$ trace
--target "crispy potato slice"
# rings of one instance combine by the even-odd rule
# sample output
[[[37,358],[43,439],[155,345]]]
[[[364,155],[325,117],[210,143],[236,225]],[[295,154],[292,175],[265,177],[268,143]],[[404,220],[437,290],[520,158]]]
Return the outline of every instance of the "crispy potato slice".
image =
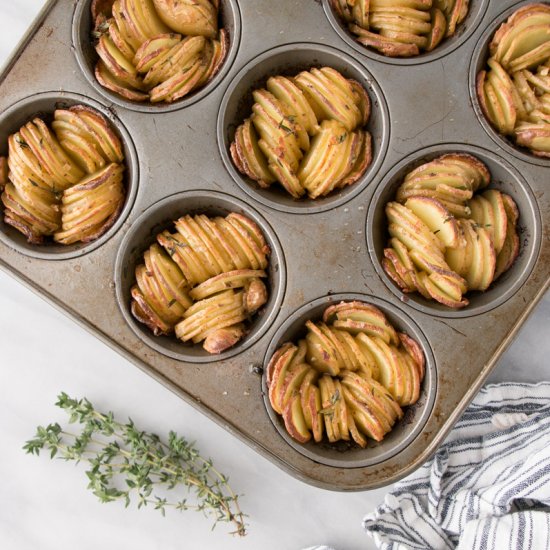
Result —
[[[215,38],[218,31],[217,23],[218,19],[217,8],[208,0],[153,0],[156,11],[163,22],[170,28],[184,35],[201,35],[210,38]]]
[[[200,300],[227,289],[243,288],[248,286],[253,278],[266,277],[266,273],[261,270],[248,270],[237,270],[225,272],[210,279],[193,288],[189,293],[193,300]]]
[[[54,234],[55,241],[65,244],[70,244],[77,241],[88,242],[96,239],[107,231],[114,223],[118,217],[122,208],[125,196],[123,180],[123,172],[124,168],[121,164],[111,163],[100,171],[85,178],[76,185],[64,191],[61,205],[62,221],[61,230]]]
[[[313,135],[316,131],[318,123],[317,118],[311,106],[298,86],[290,79],[283,76],[275,76],[268,79],[266,86],[269,91],[286,106],[290,115],[296,118],[297,123],[307,132]]]
[[[369,46],[380,51],[383,54],[389,57],[410,57],[418,55],[420,52],[419,48],[416,44],[402,43],[394,39],[388,37],[384,37],[380,35],[364,29],[357,25],[351,23],[350,27],[350,31],[358,36],[357,41],[366,46]]]
[[[518,234],[514,224],[508,219],[506,235],[502,248],[498,254],[496,260],[494,278],[495,281],[497,279],[503,274],[512,266],[519,254],[520,248],[520,242]]]
[[[410,209],[415,215],[425,223],[428,227],[443,243],[447,247],[454,248],[461,245],[461,237],[456,220],[440,202],[432,198],[417,196],[412,196],[405,203],[406,208]]]
[[[184,313],[183,320],[178,323],[175,327],[176,336],[183,341],[187,341],[192,340],[194,344],[200,342],[206,338],[209,333],[238,324],[245,320],[247,316],[243,307],[243,292],[230,289],[213,296],[196,302]]]
[[[268,394],[271,405],[277,413],[282,414],[283,409],[282,402],[282,391],[287,372],[298,349],[293,343],[286,343],[278,349],[270,360],[267,367],[266,372],[267,384],[269,389]]]
[[[221,328],[214,330],[207,335],[203,343],[203,347],[208,353],[215,354],[219,354],[237,344],[242,339],[245,334],[245,326],[239,323],[229,327]]]
[[[326,67],[320,70],[314,68],[309,71],[304,71],[297,75],[294,80],[314,109],[319,120],[330,119],[338,121],[349,131],[353,131],[358,126],[362,120],[361,112],[356,102],[352,87],[346,79],[336,71]]]
[[[97,43],[96,50],[104,65],[106,70],[112,74],[114,78],[123,83],[130,89],[143,90],[144,85],[133,64],[123,54],[116,46],[109,36],[103,34]]]
[[[133,59],[133,63],[136,67],[136,70],[141,73],[146,73],[161,56],[166,54],[175,46],[180,43],[182,36],[176,33],[168,33],[156,35],[144,42],[135,53]]]
[[[148,94],[134,88],[130,85],[117,77],[111,73],[103,61],[100,59],[96,65],[94,73],[99,83],[104,87],[118,94],[122,97],[131,101],[141,102],[146,101],[150,98]]]
[[[237,128],[234,141],[236,153],[240,161],[242,167],[240,171],[252,179],[258,182],[261,187],[267,187],[276,180],[270,170],[266,159],[258,144],[258,137],[250,119],[246,119],[243,124]]]
[[[287,432],[291,435],[292,438],[301,443],[305,443],[311,439],[311,433],[308,428],[304,418],[304,414],[299,395],[295,393],[283,411],[283,418]]]
[[[337,375],[341,369],[346,367],[339,358],[338,353],[330,339],[311,321],[307,321],[306,325],[308,332],[306,336],[307,348],[306,361],[319,372],[324,373],[328,373],[331,375]]]

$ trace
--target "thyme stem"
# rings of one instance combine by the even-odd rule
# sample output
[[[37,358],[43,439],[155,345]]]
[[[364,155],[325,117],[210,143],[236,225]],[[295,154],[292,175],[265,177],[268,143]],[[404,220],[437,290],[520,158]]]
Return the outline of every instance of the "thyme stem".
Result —
[[[203,458],[194,445],[173,432],[169,433],[168,442],[164,442],[155,434],[138,430],[130,419],[125,425],[116,421],[112,413],[105,414],[97,411],[87,399],[73,399],[61,392],[56,405],[69,414],[69,423],[79,423],[81,427],[80,434],[64,430],[56,423],[38,427],[35,438],[27,441],[24,447],[27,453],[39,455],[41,450],[49,450],[51,458],[58,457],[67,461],[84,462],[89,468],[86,472],[89,482],[88,488],[103,502],[122,500],[129,506],[131,494],[137,494],[138,508],[151,504],[164,515],[166,508],[174,508],[181,511],[190,509],[200,511],[213,518],[214,526],[220,521],[233,524],[235,534],[242,536],[246,534],[245,517],[240,508],[237,496],[228,483],[228,478],[215,468],[211,460]],[[175,495],[184,486],[192,498],[190,503],[186,497],[178,499]]]

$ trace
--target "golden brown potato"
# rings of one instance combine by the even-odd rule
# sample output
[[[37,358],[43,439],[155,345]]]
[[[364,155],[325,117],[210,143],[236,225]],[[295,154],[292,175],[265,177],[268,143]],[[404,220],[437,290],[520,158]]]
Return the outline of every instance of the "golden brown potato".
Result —
[[[312,439],[319,443],[325,438],[330,443],[341,441],[353,441],[361,447],[366,447],[369,438],[380,442],[404,414],[401,407],[414,404],[418,400],[425,369],[424,355],[419,345],[407,335],[398,333],[379,309],[369,304],[357,301],[337,304],[328,307],[324,313],[322,322],[306,321],[307,335],[296,344],[287,343],[280,347],[269,361],[266,373],[269,401],[275,412],[282,416],[285,427],[291,437],[302,444]]]
[[[51,126],[54,132],[39,118],[33,119],[8,138],[8,159],[0,159],[0,186],[3,190],[4,221],[22,232],[30,243],[41,244],[49,237],[62,244],[91,241],[103,234],[116,220],[124,203],[125,191],[122,179],[124,155],[121,142],[105,118],[89,107],[76,105],[66,109],[56,109]]]
[[[483,114],[496,130],[536,156],[546,157],[550,155],[550,7],[544,4],[528,4],[518,9],[497,29],[489,46],[490,56],[486,69],[481,70],[477,77],[477,94]]]
[[[218,354],[238,343],[246,335],[248,322],[268,300],[268,291],[264,282],[270,250],[259,227],[245,215],[230,212],[225,218],[220,216],[211,218],[203,214],[182,216],[174,222],[175,232],[165,230],[157,236],[157,242],[144,253],[144,262],[136,267],[136,283],[131,292],[132,299],[131,310],[135,318],[150,328],[155,335],[175,333],[183,342],[203,343],[203,347],[208,353]]]
[[[54,240],[62,244],[72,244],[76,242],[89,242],[96,239],[107,231],[117,219],[124,202],[123,165],[112,163],[84,179],[76,185],[66,190],[63,194],[60,207],[61,213],[61,228],[54,235]]]
[[[157,13],[166,25],[175,31],[187,35],[201,35],[210,38],[215,38],[218,29],[217,22],[217,10],[213,3],[208,0],[153,0]]]
[[[346,79],[337,71],[329,67],[304,71],[293,77],[273,76],[268,79],[265,89],[254,90],[252,113],[236,130],[230,151],[234,164],[241,173],[258,183],[259,187],[266,188],[277,181],[293,198],[298,199],[306,194],[313,199],[328,195],[336,189],[351,185],[361,178],[372,161],[371,136],[363,127],[367,124],[370,116],[370,99],[366,91],[357,81]]]
[[[470,0],[331,0],[331,5],[338,16],[355,36],[357,41],[367,47],[372,48],[389,57],[409,57],[418,55],[425,51],[431,51],[439,45],[443,39],[454,36],[458,28],[468,14]]]
[[[486,290],[497,277],[510,267],[518,254],[519,240],[517,233],[517,208],[512,198],[496,189],[489,189],[474,195],[476,191],[483,189],[490,183],[490,175],[485,165],[471,155],[459,154],[447,154],[421,165],[408,173],[396,193],[397,202],[387,203],[386,210],[390,239],[382,261],[383,269],[402,291],[408,293],[418,291],[426,300],[434,300],[451,308],[462,308],[469,304],[464,295],[470,290]]]
[[[92,15],[94,23],[93,35],[97,40],[95,47],[100,58],[95,69],[96,78],[102,86],[128,100],[138,102],[149,101],[153,103],[175,101],[203,86],[214,77],[227,55],[229,38],[225,29],[218,29],[218,3],[208,0],[115,0],[109,3],[101,2],[92,2]]]

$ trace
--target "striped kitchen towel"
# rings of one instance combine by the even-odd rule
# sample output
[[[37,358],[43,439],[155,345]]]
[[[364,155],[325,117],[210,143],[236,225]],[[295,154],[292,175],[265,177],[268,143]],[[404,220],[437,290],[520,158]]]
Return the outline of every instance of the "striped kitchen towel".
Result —
[[[537,550],[550,548],[550,381],[537,384],[505,383],[489,385],[482,389],[433,458],[407,478],[396,484],[379,508],[365,517],[363,525],[378,547],[384,550],[437,550],[441,549],[478,550]]]

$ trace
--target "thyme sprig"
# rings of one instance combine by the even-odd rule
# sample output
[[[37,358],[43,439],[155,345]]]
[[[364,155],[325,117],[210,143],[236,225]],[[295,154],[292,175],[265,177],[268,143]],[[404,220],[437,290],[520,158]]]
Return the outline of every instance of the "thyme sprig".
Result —
[[[52,459],[56,456],[67,461],[85,462],[89,467],[86,472],[89,482],[88,486],[101,502],[124,501],[126,507],[130,505],[132,493],[137,496],[137,508],[151,505],[164,515],[167,508],[173,508],[180,511],[196,510],[213,519],[213,528],[220,522],[230,523],[234,528],[233,534],[244,536],[246,532],[244,516],[239,507],[238,497],[229,486],[228,478],[215,468],[211,459],[204,459],[193,444],[171,430],[166,444],[155,434],[139,430],[130,418],[125,424],[116,421],[112,412],[105,414],[96,410],[88,399],[72,399],[65,393],[60,393],[56,405],[69,414],[69,424],[80,423],[80,434],[64,430],[58,423],[38,427],[35,437],[26,442],[23,448],[27,453],[39,455],[41,450],[48,450]],[[183,492],[185,496],[177,496]]]

